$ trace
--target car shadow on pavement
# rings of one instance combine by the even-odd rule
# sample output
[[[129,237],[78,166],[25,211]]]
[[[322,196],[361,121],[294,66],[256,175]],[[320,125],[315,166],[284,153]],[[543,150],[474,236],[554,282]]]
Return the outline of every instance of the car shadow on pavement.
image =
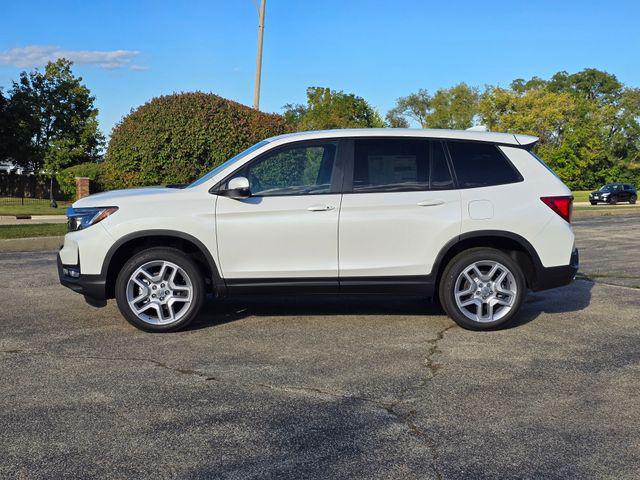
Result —
[[[406,296],[393,297],[372,295],[368,296],[311,295],[307,296],[283,297],[251,296],[220,300],[209,299],[196,319],[187,329],[191,330],[212,327],[253,316],[297,317],[312,316],[418,316],[445,315],[441,307],[425,298]]]
[[[253,316],[295,317],[318,316],[446,316],[440,305],[425,298],[404,296],[393,297],[381,296],[315,296],[276,297],[238,297],[231,299],[218,300],[208,299],[199,316],[187,329],[194,330],[213,327]],[[542,313],[565,313],[583,310],[590,305],[593,282],[584,280],[577,280],[568,286],[541,292],[529,292],[521,311],[517,318],[504,328],[515,328],[526,324],[534,320]]]
[[[539,316],[544,313],[552,314],[559,313],[568,313],[580,311],[585,309],[590,305],[591,299],[591,291],[594,285],[592,281],[580,279],[573,282],[567,286],[539,292],[530,292],[526,298],[519,315],[504,328],[516,328],[535,320]]]

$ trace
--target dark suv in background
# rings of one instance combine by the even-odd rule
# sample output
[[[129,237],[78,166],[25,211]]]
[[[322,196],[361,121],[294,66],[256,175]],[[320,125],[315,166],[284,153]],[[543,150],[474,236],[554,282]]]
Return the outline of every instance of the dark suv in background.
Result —
[[[599,190],[592,192],[589,196],[590,205],[595,205],[599,202],[602,202],[610,204],[614,204],[620,202],[628,202],[631,204],[635,204],[637,200],[637,193],[636,189],[633,185],[620,183],[613,183],[602,186]]]

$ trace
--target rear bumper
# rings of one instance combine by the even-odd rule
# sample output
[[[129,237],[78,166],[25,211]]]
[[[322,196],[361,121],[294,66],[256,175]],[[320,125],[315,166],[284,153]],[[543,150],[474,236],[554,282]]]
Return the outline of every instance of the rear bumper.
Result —
[[[63,265],[60,254],[57,255],[57,266],[60,283],[70,289],[85,296],[89,303],[100,303],[106,300],[106,279],[101,275],[90,275],[82,274],[78,277],[72,277],[64,273],[64,269],[72,268],[79,271],[79,265]]]
[[[565,266],[547,267],[540,267],[537,269],[535,283],[530,287],[534,291],[539,291],[568,285],[575,277],[579,268],[579,253],[577,248],[574,248],[570,260],[570,264]]]

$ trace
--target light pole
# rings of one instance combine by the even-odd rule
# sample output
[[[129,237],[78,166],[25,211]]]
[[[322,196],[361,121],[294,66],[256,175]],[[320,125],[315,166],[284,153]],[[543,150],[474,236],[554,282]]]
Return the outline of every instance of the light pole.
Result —
[[[263,42],[264,26],[265,8],[266,0],[261,0],[259,11],[258,38],[258,46],[256,68],[256,72],[254,92],[254,98],[253,105],[254,109],[259,110],[259,104],[260,92],[261,76],[262,58]]]

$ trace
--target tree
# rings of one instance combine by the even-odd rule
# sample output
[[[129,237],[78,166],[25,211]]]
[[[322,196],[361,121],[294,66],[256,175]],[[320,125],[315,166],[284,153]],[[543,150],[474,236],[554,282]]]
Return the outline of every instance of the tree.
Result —
[[[8,114],[8,102],[4,95],[3,91],[0,87],[0,161],[4,160],[9,154],[9,144],[12,138],[12,135],[10,131],[10,127],[11,123]]]
[[[420,89],[420,90],[405,97],[398,98],[396,102],[396,106],[387,113],[386,118],[389,125],[393,127],[408,127],[409,123],[408,119],[415,121],[423,128],[427,128],[427,118],[432,108],[431,103],[431,97],[426,89]]]
[[[13,82],[8,105],[8,114],[15,127],[16,142],[9,154],[17,164],[29,171],[36,172],[43,171],[53,179],[54,175],[63,168],[88,161],[98,161],[104,138],[98,129],[97,116],[98,112],[94,105],[94,98],[86,86],[82,84],[82,78],[74,76],[71,69],[73,63],[63,58],[47,64],[43,72],[36,70],[29,73],[22,71],[18,81]],[[53,205],[53,188],[50,193]]]
[[[299,131],[346,128],[368,128],[383,127],[384,123],[379,114],[362,97],[322,87],[308,87],[307,92],[307,105],[300,105],[288,104],[284,106],[284,116],[291,125]]]
[[[387,124],[392,127],[408,127],[411,120],[418,123],[423,128],[438,128],[465,129],[471,127],[477,112],[479,93],[477,88],[472,88],[465,83],[461,83],[451,88],[439,89],[432,97],[426,89],[421,89],[417,92],[397,99],[396,106],[389,111],[386,116]]]

